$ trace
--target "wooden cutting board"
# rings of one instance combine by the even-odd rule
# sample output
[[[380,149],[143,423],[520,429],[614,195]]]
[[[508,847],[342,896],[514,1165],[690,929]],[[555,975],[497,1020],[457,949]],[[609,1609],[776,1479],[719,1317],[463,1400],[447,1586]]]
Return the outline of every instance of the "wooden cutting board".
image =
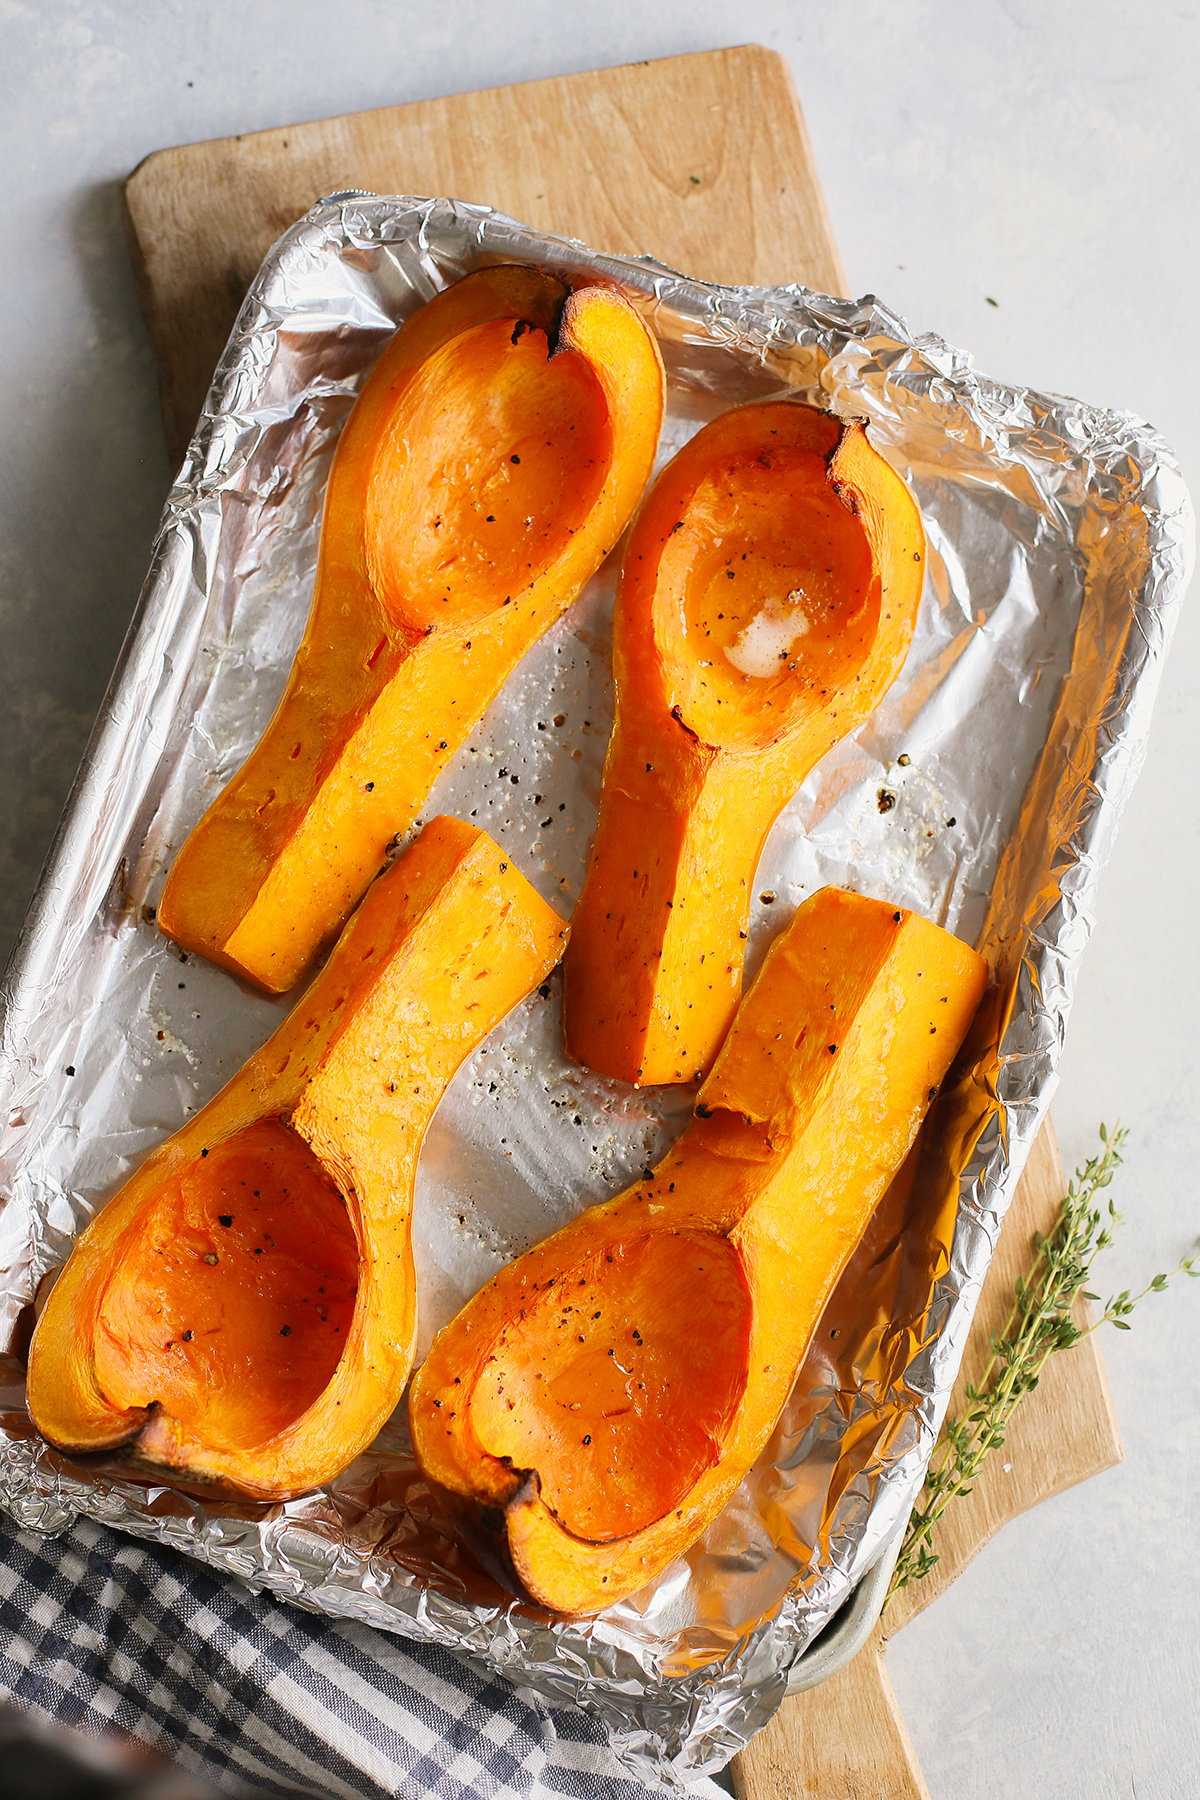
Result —
[[[130,241],[142,303],[160,369],[165,427],[172,456],[181,457],[245,291],[270,243],[320,196],[346,188],[447,196],[494,206],[540,230],[575,236],[603,251],[652,255],[692,275],[722,283],[803,283],[834,294],[846,288],[788,66],[775,52],[747,46],[400,106],[163,150],[142,162],[125,185]],[[1037,1391],[1016,1415],[1002,1456],[992,1456],[973,1492],[947,1515],[935,1547],[943,1558],[932,1576],[896,1599],[866,1650],[839,1676],[791,1700],[732,1767],[741,1800],[779,1800],[796,1793],[897,1799],[926,1792],[883,1667],[885,1639],[948,1584],[1001,1525],[1020,1511],[1119,1460],[1121,1447],[1095,1338],[1052,1360]],[[989,1332],[1007,1316],[1014,1274],[1027,1262],[1033,1232],[1050,1224],[1065,1185],[1049,1125],[1037,1142],[993,1263],[968,1351],[968,1367],[986,1360]]]

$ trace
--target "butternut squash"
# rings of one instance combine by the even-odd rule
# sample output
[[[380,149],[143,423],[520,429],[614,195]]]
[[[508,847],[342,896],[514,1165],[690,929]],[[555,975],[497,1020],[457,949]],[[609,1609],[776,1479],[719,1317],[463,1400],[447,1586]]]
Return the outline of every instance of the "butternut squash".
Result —
[[[284,696],[255,752],[198,823],[175,860],[157,910],[158,924],[173,940],[271,991],[289,990],[343,923],[383,862],[390,841],[410,828],[431,786],[524,654],[568,606],[620,537],[651,473],[663,410],[663,370],[654,339],[621,293],[603,285],[568,291],[556,278],[522,267],[494,267],[469,275],[435,298],[399,330],[366,383],[340,440],[330,476],[311,614]]]
[[[624,557],[614,622],[615,723],[606,762],[597,832],[566,959],[565,1030],[568,1054],[601,1073],[640,1085],[700,1078],[710,1067],[738,1005],[754,872],[770,826],[819,758],[867,717],[899,673],[910,640],[923,580],[924,540],[919,511],[903,482],[871,447],[861,424],[783,401],[749,406],[721,415],[689,442],[659,477],[637,520]]]
[[[536,1602],[565,1613],[592,1613],[651,1581],[696,1539],[731,1495],[770,1437],[829,1294],[913,1140],[983,993],[987,967],[972,949],[920,917],[834,888],[810,898],[772,947],[700,1094],[694,1119],[653,1173],[610,1202],[595,1206],[497,1275],[437,1337],[410,1389],[411,1438],[423,1471],[464,1503],[471,1531]]]
[[[317,979],[266,1044],[201,1112],[156,1150],[87,1228],[59,1276],[33,1334],[28,1371],[28,1404],[35,1423],[50,1443],[75,1454],[129,1445],[138,1458],[196,1478],[218,1478],[257,1496],[285,1497],[328,1481],[369,1444],[398,1402],[411,1367],[417,1318],[410,1225],[415,1166],[426,1126],[457,1066],[506,1012],[544,978],[559,958],[566,928],[483,832],[451,818],[436,818],[370,890]]]

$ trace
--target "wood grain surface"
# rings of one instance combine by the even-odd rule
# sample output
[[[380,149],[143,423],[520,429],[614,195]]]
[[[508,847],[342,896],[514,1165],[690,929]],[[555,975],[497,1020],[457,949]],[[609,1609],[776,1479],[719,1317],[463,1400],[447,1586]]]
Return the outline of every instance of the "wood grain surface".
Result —
[[[931,1800],[909,1734],[885,1670],[883,1630],[877,1626],[870,1639],[848,1665],[818,1686],[785,1702],[783,1707],[730,1766],[736,1800],[793,1800],[793,1796],[817,1796],[821,1800]]]
[[[539,229],[578,237],[600,249],[653,255],[690,274],[722,282],[803,282],[827,292],[846,289],[787,64],[773,52],[750,46],[406,105],[160,151],[145,160],[126,183],[129,235],[141,297],[160,370],[167,443],[181,456],[242,297],[270,243],[321,195],[346,188],[447,195],[494,206]],[[934,1538],[941,1561],[932,1575],[895,1598],[866,1648],[841,1674],[790,1701],[731,1767],[740,1800],[819,1795],[824,1800],[899,1800],[927,1794],[884,1668],[886,1638],[941,1592],[1007,1519],[1120,1459],[1120,1445],[1098,1344],[1093,1338],[1050,1361],[1039,1387],[1015,1414],[1004,1450],[990,1458],[970,1497],[955,1503]],[[1051,1222],[1066,1184],[1049,1124],[1035,1145],[989,1273],[964,1369],[975,1373],[987,1356],[989,1333],[1007,1318],[1014,1275],[1027,1263],[1033,1232]]]
[[[539,230],[578,237],[596,249],[651,255],[688,274],[721,283],[802,283],[837,294],[845,285],[788,65],[775,53],[750,45],[399,106],[162,150],[146,158],[124,185],[129,234],[140,297],[159,366],[168,448],[181,458],[245,292],[270,244],[320,197],[346,188],[447,197],[490,205]]]

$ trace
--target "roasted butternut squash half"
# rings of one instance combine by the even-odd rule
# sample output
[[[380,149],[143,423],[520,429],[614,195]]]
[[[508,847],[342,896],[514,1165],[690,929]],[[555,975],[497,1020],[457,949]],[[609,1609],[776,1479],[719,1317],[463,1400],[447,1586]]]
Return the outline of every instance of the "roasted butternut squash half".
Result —
[[[949,1067],[984,990],[987,966],[974,951],[935,925],[876,901],[828,888],[808,901],[773,946],[700,1093],[694,1119],[649,1178],[595,1208],[500,1272],[437,1337],[409,1392],[413,1447],[426,1474],[467,1502],[468,1527],[544,1606],[567,1613],[592,1613],[651,1581],[705,1529],[757,1458],[775,1426],[824,1305]]]
[[[370,1443],[399,1400],[410,1370],[417,1322],[410,1221],[417,1158],[427,1123],[458,1065],[495,1024],[553,968],[567,929],[484,833],[453,819],[436,818],[370,890],[325,967],[282,1025],[212,1102],[152,1155],[85,1231],[56,1281],[34,1332],[28,1367],[28,1408],[42,1435],[65,1451],[80,1453],[130,1445],[140,1459],[199,1478],[219,1478],[257,1496],[286,1497],[331,1479]]]
[[[624,556],[614,623],[615,723],[607,757],[597,831],[566,960],[565,1029],[568,1053],[593,1070],[637,1084],[684,1082],[706,1074],[738,1006],[753,877],[770,825],[821,757],[868,716],[900,671],[910,640],[923,581],[924,540],[919,511],[903,482],[871,447],[861,424],[786,402],[747,406],[722,415],[695,436],[660,475],[639,516]]]
[[[658,346],[632,306],[613,287],[591,286],[574,290],[530,268],[496,267],[472,273],[439,295],[401,327],[374,369],[344,429],[329,477],[312,611],[284,696],[255,752],[198,823],[175,860],[158,906],[158,924],[173,940],[271,991],[289,990],[339,929],[381,866],[390,841],[410,828],[436,777],[486,709],[520,658],[562,613],[617,542],[650,477],[662,418],[664,385]]]

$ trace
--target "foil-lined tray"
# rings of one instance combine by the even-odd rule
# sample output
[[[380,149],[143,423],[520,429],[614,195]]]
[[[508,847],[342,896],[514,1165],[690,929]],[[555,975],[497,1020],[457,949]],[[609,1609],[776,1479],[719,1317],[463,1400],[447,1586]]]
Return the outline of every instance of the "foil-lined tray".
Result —
[[[837,1662],[814,1638],[840,1609],[852,1639],[882,1598],[881,1564],[911,1508],[949,1395],[994,1240],[1049,1100],[1100,873],[1144,751],[1153,697],[1193,555],[1193,516],[1175,459],[1141,420],[989,381],[936,336],[918,337],[877,301],[837,302],[800,288],[730,289],[700,284],[650,261],[604,256],[463,203],[344,194],[319,205],[272,249],[246,300],[165,511],[138,611],[5,983],[0,1091],[0,1323],[8,1350],[0,1406],[0,1502],[23,1525],[55,1533],[79,1514],[164,1542],[303,1605],[467,1652],[548,1696],[574,1700],[607,1722],[616,1749],[647,1777],[716,1770],[766,1721],[784,1694]],[[152,921],[164,874],[185,834],[258,738],[278,698],[307,613],[330,456],[358,389],[396,324],[465,271],[504,260],[619,282],[658,334],[669,378],[662,462],[711,416],[741,401],[789,394],[856,416],[919,496],[930,551],[916,634],[902,675],[873,717],[820,764],[774,827],[757,874],[747,978],[803,896],[832,881],[918,910],[984,950],[995,980],[970,1042],[936,1103],[918,1160],[886,1198],[832,1301],[767,1452],[703,1539],[653,1587],[592,1620],[554,1619],[502,1592],[475,1564],[414,1465],[401,1408],[374,1446],[327,1490],[278,1506],[156,1484],[116,1459],[70,1463],[40,1442],[25,1413],[20,1358],[38,1285],[150,1147],[214,1094],[287,1010],[165,942]],[[422,1355],[433,1333],[496,1268],[595,1200],[613,1195],[665,1150],[691,1113],[692,1088],[636,1091],[586,1073],[562,1054],[558,979],[508,1018],[460,1071],[433,1122],[420,1161],[415,1223]],[[612,711],[609,646],[615,556],[529,656],[431,793],[424,812],[468,815],[491,832],[547,900],[569,914],[586,868]]]

